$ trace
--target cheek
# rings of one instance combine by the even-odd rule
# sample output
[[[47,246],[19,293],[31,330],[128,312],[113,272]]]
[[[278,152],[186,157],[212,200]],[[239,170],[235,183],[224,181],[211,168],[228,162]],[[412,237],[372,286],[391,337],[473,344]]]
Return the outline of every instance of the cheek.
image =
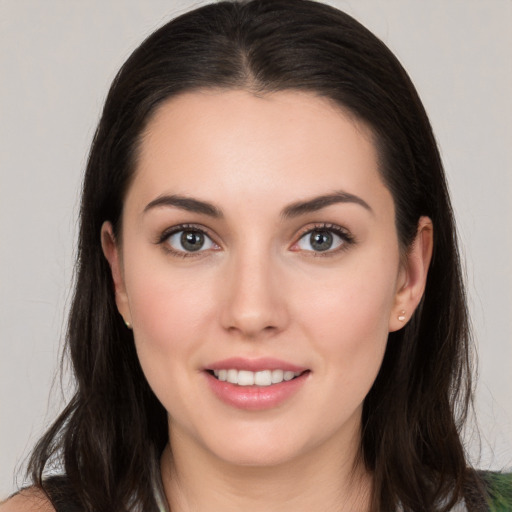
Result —
[[[160,257],[156,263],[151,264],[151,257],[142,255],[139,249],[138,257],[126,264],[126,282],[137,350],[144,369],[160,371],[164,374],[166,368],[174,367],[174,371],[180,372],[188,363],[192,364],[194,351],[204,338],[206,325],[212,316],[212,292],[209,280],[190,269],[175,270]]]
[[[348,332],[365,332],[382,331],[387,334],[389,315],[395,300],[395,273],[386,265],[382,265],[382,272],[378,267],[366,266],[362,263],[337,273],[333,272],[325,279],[311,282],[298,292],[302,298],[303,310],[301,314],[310,318],[310,323],[316,325],[315,329],[326,329],[333,334],[337,333],[343,337]],[[317,322],[313,322],[313,318],[318,318]]]
[[[338,425],[339,421],[345,421],[359,411],[379,372],[387,345],[388,333],[388,322],[390,303],[389,295],[385,293],[379,294],[375,286],[366,286],[359,282],[353,283],[349,279],[339,284],[343,288],[333,288],[308,311],[308,317],[303,317],[309,331],[308,336],[315,348],[315,352],[322,355],[316,361],[319,374],[325,377],[326,401],[337,406],[329,408],[324,418],[326,424]]]
[[[138,328],[143,338],[162,348],[178,348],[180,340],[186,340],[189,346],[194,344],[195,335],[205,320],[211,299],[204,283],[199,290],[188,280],[174,280],[170,279],[163,281],[147,281],[142,284],[141,289],[134,289],[132,305],[133,324]]]
[[[160,401],[173,416],[188,417],[186,412],[190,406],[187,402],[189,395],[194,393],[191,377],[197,373],[197,355],[204,340],[212,314],[210,306],[212,293],[205,282],[198,286],[197,275],[169,271],[169,268],[157,270],[145,268],[133,273],[129,282],[130,300],[136,349],[140,363],[149,385]]]
[[[295,316],[300,319],[302,330],[306,332],[307,338],[313,340],[318,352],[324,354],[326,366],[339,368],[340,379],[347,381],[354,381],[356,376],[367,385],[373,381],[380,367],[387,342],[389,319],[395,300],[396,274],[395,259],[379,262],[370,257],[365,261],[365,257],[358,259],[357,263],[330,275],[329,279],[318,279],[316,286],[311,282],[301,290],[296,291]]]

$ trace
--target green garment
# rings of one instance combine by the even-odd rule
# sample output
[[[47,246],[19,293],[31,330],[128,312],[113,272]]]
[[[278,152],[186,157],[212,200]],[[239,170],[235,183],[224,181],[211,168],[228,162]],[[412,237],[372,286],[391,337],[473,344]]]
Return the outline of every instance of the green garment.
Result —
[[[512,512],[512,473],[485,472],[481,474],[481,476],[486,486],[488,495],[489,507],[490,512]]]

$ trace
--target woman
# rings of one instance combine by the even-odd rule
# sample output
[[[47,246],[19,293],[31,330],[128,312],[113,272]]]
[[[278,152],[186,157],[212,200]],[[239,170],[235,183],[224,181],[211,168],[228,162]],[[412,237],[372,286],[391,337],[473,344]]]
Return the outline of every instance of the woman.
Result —
[[[352,18],[330,7],[307,1],[276,0],[217,4],[188,13],[159,29],[133,53],[114,81],[91,150],[83,190],[76,289],[68,327],[68,343],[78,386],[74,398],[34,451],[30,466],[35,486],[3,505],[17,511],[34,505],[65,510],[314,510],[486,510],[495,488],[468,467],[459,435],[470,401],[469,332],[451,209],[439,156],[426,114],[404,70],[385,46]],[[63,476],[47,478],[43,470],[61,459]]]

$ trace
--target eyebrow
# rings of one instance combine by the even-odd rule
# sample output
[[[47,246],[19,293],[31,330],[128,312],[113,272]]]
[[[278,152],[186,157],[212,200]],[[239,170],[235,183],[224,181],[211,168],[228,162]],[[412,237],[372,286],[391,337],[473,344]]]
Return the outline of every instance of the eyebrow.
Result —
[[[318,211],[331,205],[341,203],[353,203],[361,206],[373,214],[372,208],[361,198],[355,195],[342,191],[338,191],[333,193],[315,197],[305,201],[294,202],[283,209],[281,216],[285,218],[292,218]],[[144,213],[152,209],[162,207],[176,207],[184,210],[209,216],[215,218],[222,218],[223,214],[221,210],[211,203],[189,197],[178,195],[163,195],[158,197],[146,205],[144,209]]]
[[[336,191],[335,193],[320,196],[304,201],[296,202],[288,206],[283,210],[282,215],[285,218],[291,218],[318,211],[331,205],[339,203],[351,203],[359,205],[371,213],[374,213],[368,203],[358,196],[342,191]]]
[[[211,203],[188,197],[177,195],[162,195],[150,202],[144,209],[144,213],[152,209],[160,207],[176,207],[190,212],[202,214],[216,218],[221,218],[223,215],[221,211]]]

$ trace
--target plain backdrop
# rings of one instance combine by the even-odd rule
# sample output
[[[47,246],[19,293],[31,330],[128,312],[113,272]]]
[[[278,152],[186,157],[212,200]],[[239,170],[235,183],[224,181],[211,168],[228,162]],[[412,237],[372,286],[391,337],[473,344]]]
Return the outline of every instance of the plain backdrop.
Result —
[[[0,0],[0,495],[5,495],[15,489],[15,474],[37,438],[62,405],[66,392],[55,378],[70,297],[80,182],[88,149],[109,84],[120,66],[142,39],[168,19],[204,2],[161,0],[44,0]],[[484,468],[512,467],[512,26],[512,4],[511,0],[341,0],[330,2],[360,20],[389,45],[403,63],[417,87],[431,119],[444,160],[455,209],[466,268],[469,299],[479,352],[479,382],[477,392],[477,410],[482,439],[481,450],[473,427],[468,430],[468,445],[473,458]]]

